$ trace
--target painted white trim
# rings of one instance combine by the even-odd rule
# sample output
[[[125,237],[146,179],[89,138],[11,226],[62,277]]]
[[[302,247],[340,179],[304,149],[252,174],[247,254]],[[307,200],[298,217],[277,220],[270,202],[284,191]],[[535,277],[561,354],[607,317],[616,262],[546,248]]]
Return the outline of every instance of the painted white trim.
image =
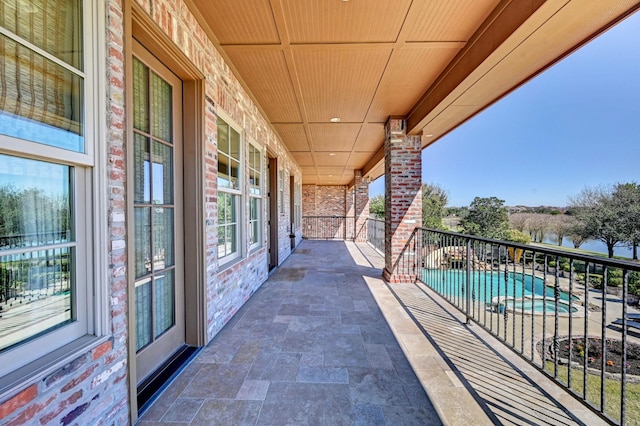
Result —
[[[91,96],[94,105],[92,117],[86,114],[87,120],[92,122],[92,126],[86,126],[86,138],[92,138],[93,144],[86,144],[87,153],[92,153],[94,169],[92,182],[93,198],[93,247],[93,278],[94,282],[93,291],[93,322],[89,332],[99,336],[105,336],[111,333],[110,308],[111,303],[110,294],[110,243],[108,214],[109,206],[108,176],[107,172],[109,147],[108,145],[107,105],[106,57],[106,25],[107,21],[105,0],[84,1],[88,5],[85,11],[86,23],[90,22],[93,29],[92,34],[86,34],[94,41],[91,51],[91,55],[85,54],[85,58],[90,58],[91,68],[92,91]],[[90,90],[85,90],[86,97]],[[93,7],[91,11],[87,10]]]
[[[217,118],[225,122],[229,127],[238,132],[240,140],[239,167],[239,190],[225,187],[217,187],[218,193],[222,192],[237,196],[236,205],[237,212],[236,223],[236,251],[229,254],[223,257],[218,257],[218,261],[220,269],[229,266],[233,261],[245,258],[247,251],[247,243],[244,236],[247,235],[246,227],[248,223],[248,212],[246,204],[246,195],[247,191],[246,184],[247,180],[246,175],[247,166],[246,155],[246,139],[243,128],[221,109],[216,111]],[[216,143],[216,152],[219,159],[220,156],[219,143]],[[220,225],[219,222],[217,228],[219,229]]]
[[[40,55],[71,72],[85,79],[85,73],[62,60],[49,53],[41,48],[35,45],[23,38],[10,31],[5,28],[0,27],[0,34],[1,34],[21,45],[25,46],[36,53]],[[86,26],[85,28],[85,34],[86,32]],[[103,1],[101,0],[95,0],[98,1]]]
[[[105,51],[105,37],[106,25],[105,0],[83,1],[83,29],[85,73],[81,73],[69,66],[64,67],[83,77],[85,98],[84,103],[85,149],[87,153],[80,153],[7,136],[0,137],[0,150],[10,153],[37,159],[56,162],[73,166],[73,200],[76,236],[76,242],[67,244],[56,244],[46,248],[72,247],[76,253],[74,273],[76,321],[3,353],[0,357],[5,368],[0,370],[0,396],[7,395],[38,381],[81,353],[85,353],[106,340],[95,337],[110,334],[109,295],[110,284],[109,273],[108,196],[107,153]],[[42,54],[41,50],[28,43],[24,44]],[[64,64],[48,55],[43,55],[60,65]]]

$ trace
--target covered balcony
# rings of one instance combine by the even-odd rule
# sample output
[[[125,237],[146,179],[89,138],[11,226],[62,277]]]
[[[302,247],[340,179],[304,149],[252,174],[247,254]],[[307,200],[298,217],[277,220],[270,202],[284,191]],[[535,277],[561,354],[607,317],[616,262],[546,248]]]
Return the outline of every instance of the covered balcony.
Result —
[[[303,200],[285,196],[286,178],[274,173],[272,191],[302,207],[301,219],[291,212],[292,253],[159,398],[141,411],[140,423],[231,424],[631,424],[640,421],[633,406],[637,401],[631,354],[636,346],[635,313],[626,303],[629,282],[640,270],[636,265],[421,229],[421,151],[464,122],[638,9],[638,2],[528,1],[338,2],[309,5],[298,2],[219,2],[214,9],[204,0],[188,0],[189,9],[302,170]],[[386,221],[381,225],[368,218],[368,183],[385,174]],[[615,270],[623,279],[621,294],[610,297],[608,274]],[[271,218],[287,212],[283,198]],[[296,247],[295,228],[307,239]],[[599,289],[593,288],[595,275],[600,276]]]
[[[423,151],[483,110],[640,9],[640,0],[12,0],[0,3],[0,186],[4,191],[0,277],[0,421],[3,425],[44,424],[296,424],[638,424],[638,314],[626,304],[630,286],[640,285],[638,265],[422,228]],[[369,219],[369,183],[385,175],[385,223]]]

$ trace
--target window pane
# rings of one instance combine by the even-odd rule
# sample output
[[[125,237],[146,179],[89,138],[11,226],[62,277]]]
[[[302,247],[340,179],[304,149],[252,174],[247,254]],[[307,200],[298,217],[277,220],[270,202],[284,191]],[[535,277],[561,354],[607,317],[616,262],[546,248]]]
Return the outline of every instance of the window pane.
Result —
[[[239,196],[226,193],[219,193],[218,202],[218,257],[221,258],[237,252],[237,206]]]
[[[148,67],[141,62],[137,58],[133,58],[133,69],[134,89],[133,93],[134,101],[134,109],[133,113],[134,117],[134,128],[144,132],[149,132],[149,112],[148,75]]]
[[[240,180],[239,177],[240,167],[239,162],[235,161],[236,160],[231,160],[230,165],[230,187],[234,189],[240,189],[240,183],[239,185]]]
[[[136,290],[135,300],[136,310],[136,350],[138,351],[150,343],[152,338],[152,303],[151,278],[147,278],[135,284]]]
[[[154,225],[153,229],[154,233],[154,250],[153,254],[154,266],[153,270],[157,271],[168,267],[174,265],[174,210],[171,208],[153,208],[154,220]]]
[[[153,181],[152,185],[153,189],[153,204],[173,204],[173,149],[165,144],[153,141],[153,167],[152,171]]]
[[[240,158],[240,137],[239,133],[232,128],[230,128],[230,150],[228,154],[234,159],[239,160]]]
[[[59,0],[55,1],[47,0],[11,0],[3,1],[0,7],[0,25],[47,52],[80,70],[83,68],[82,37],[82,15],[81,0]]]
[[[237,237],[236,239],[237,231],[237,227],[234,223],[233,225],[229,225],[228,230],[227,238],[228,253],[235,253],[237,250]]]
[[[260,195],[261,191],[261,155],[260,151],[256,149],[253,145],[249,145],[249,184],[250,194],[255,195]]]
[[[151,243],[150,239],[151,235],[151,208],[146,207],[144,208],[135,208],[134,211],[135,218],[134,222],[135,230],[135,274],[136,278],[149,274],[151,271]]]
[[[220,152],[218,155],[218,171],[217,182],[219,187],[223,187],[230,188],[232,187],[230,178],[229,163],[229,158]]]
[[[219,225],[226,223],[226,213],[227,207],[226,199],[229,195],[225,193],[219,193],[218,198],[218,219]]]
[[[259,198],[251,197],[250,200],[250,243],[255,244],[259,243],[260,235],[260,211],[261,201]]]
[[[68,242],[74,240],[71,234],[72,222],[72,208],[70,194],[70,185],[73,168],[68,166],[5,155],[0,155],[0,249],[38,246]]]
[[[14,137],[80,152],[84,152],[84,141],[82,123],[83,97],[82,88],[83,81],[80,77],[0,34],[0,52],[2,52],[2,66],[0,72],[0,133]]]
[[[137,133],[134,136],[134,185],[135,187],[134,202],[139,203],[150,204],[150,169],[149,164],[150,160],[149,145],[149,139]]]
[[[225,233],[226,227],[224,226],[219,226],[218,229],[218,258],[222,258],[226,255],[226,251],[225,240],[226,240]]]
[[[217,143],[218,151],[224,153],[229,154],[229,125],[219,118],[217,120]]]
[[[175,282],[174,277],[174,270],[167,270],[154,277],[154,309],[155,339],[175,324],[174,293]]]
[[[73,284],[74,280],[72,262],[74,252],[73,248],[54,248],[4,256],[0,256],[0,307],[2,307],[0,323],[0,352],[18,344],[23,343],[45,333],[75,320],[75,309],[72,303]]]
[[[155,73],[151,73],[151,100],[152,104],[151,109],[154,112],[151,118],[152,124],[152,135],[166,142],[172,142],[172,87]]]

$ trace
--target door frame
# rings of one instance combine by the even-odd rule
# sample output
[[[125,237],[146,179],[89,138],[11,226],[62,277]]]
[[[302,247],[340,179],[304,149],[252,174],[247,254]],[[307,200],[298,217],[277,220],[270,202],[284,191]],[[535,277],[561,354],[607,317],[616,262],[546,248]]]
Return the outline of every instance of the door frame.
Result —
[[[278,179],[278,158],[268,151],[268,207],[268,225],[269,229],[268,236],[268,270],[271,271],[278,266],[279,258],[279,219],[278,198],[279,194]]]
[[[182,126],[183,122],[182,93],[182,81],[167,68],[144,47],[138,42],[134,40],[132,54],[151,71],[164,80],[173,85],[171,110],[173,127],[172,131],[176,137],[173,142],[173,174],[172,178],[174,189],[173,211],[174,215],[174,257],[174,310],[175,314],[174,325],[143,348],[136,355],[136,366],[142,361],[141,373],[136,372],[136,382],[139,384],[156,370],[153,366],[153,362],[159,362],[158,367],[173,353],[186,342],[185,286],[184,233],[184,222],[183,213],[184,209],[183,190],[184,186],[183,177],[183,135]],[[128,220],[131,225],[130,229],[134,229],[135,221],[133,213],[135,202],[132,197],[135,185],[128,185]],[[128,264],[132,265],[135,256],[134,247],[134,232],[129,232],[128,237]],[[135,303],[135,285],[136,279],[134,269],[132,266],[129,270],[129,279],[133,286],[130,296]],[[133,149],[127,149],[127,173],[131,172],[133,165]],[[129,332],[131,342],[136,340],[136,329],[132,328]],[[158,351],[169,355],[162,360],[158,360]],[[129,315],[135,319],[135,308]],[[140,373],[144,377],[137,377]],[[128,139],[133,143],[133,138]],[[153,227],[150,232],[154,232]]]
[[[183,83],[182,116],[183,184],[190,191],[184,191],[182,203],[184,230],[184,300],[189,309],[185,309],[185,336],[186,344],[192,346],[204,346],[207,342],[206,326],[207,322],[206,284],[205,213],[204,199],[205,183],[204,167],[205,149],[204,121],[205,115],[205,93],[204,76],[200,71],[166,35],[139,5],[132,0],[125,0],[124,14],[125,40],[124,52],[125,88],[125,107],[127,124],[126,135],[126,146],[131,145],[133,138],[133,108],[131,58],[133,54],[133,39],[137,40],[165,66],[180,78]],[[127,327],[129,336],[128,349],[128,361],[130,418],[132,425],[138,418],[136,370],[135,329],[135,300],[133,296],[135,289],[132,268],[128,267],[127,274],[128,312]],[[133,185],[127,185],[127,223],[132,224],[133,213],[128,201],[133,197]],[[131,248],[131,229],[130,225],[128,229],[127,250]],[[129,154],[131,150],[127,149],[127,165],[131,164]]]

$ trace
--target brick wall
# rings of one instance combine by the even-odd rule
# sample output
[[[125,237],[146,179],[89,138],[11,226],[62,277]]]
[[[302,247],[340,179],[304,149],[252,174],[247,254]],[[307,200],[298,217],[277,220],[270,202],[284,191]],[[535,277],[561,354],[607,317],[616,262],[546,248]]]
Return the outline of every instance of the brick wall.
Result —
[[[219,266],[217,255],[217,128],[216,124],[218,108],[239,125],[245,141],[245,153],[249,139],[255,145],[261,147],[265,156],[263,179],[267,179],[266,162],[266,148],[278,158],[278,168],[284,170],[284,209],[278,212],[278,258],[280,263],[286,259],[291,251],[290,237],[289,176],[294,175],[301,180],[301,171],[286,148],[272,131],[268,123],[210,41],[184,3],[178,0],[136,0],[153,19],[165,34],[178,46],[205,77],[206,110],[205,115],[206,196],[205,206],[206,228],[207,298],[207,338],[211,340],[267,277],[266,251],[268,231],[266,220],[263,224],[263,247],[248,254],[246,248],[242,259],[229,266]],[[248,214],[244,214],[244,246],[248,249]],[[267,207],[266,197],[263,206],[263,215],[266,219]],[[247,200],[244,212],[249,212]],[[302,236],[298,230],[298,241]]]
[[[109,272],[109,323],[111,331],[109,339],[85,352],[79,353],[69,363],[33,381],[24,383],[0,401],[0,423],[4,425],[45,424],[120,425],[129,424],[127,328],[126,211],[126,191],[124,64],[123,0],[106,0],[107,12],[106,57],[107,107],[108,192]],[[265,151],[264,179],[266,179],[266,148],[278,157],[279,165],[301,181],[300,169],[226,65],[184,3],[179,0],[135,0],[206,77],[205,90],[206,95],[204,124],[205,224],[207,323],[207,338],[212,338],[267,278],[267,224],[264,220],[262,248],[244,254],[243,259],[226,268],[220,268],[217,258],[217,130],[216,121],[218,109],[224,110],[239,125],[246,141],[250,139]],[[290,253],[289,184],[284,187],[286,207],[280,216],[279,237],[279,261],[283,262]],[[263,205],[265,219],[268,205],[265,198]],[[295,240],[300,241],[301,233],[298,229]],[[243,227],[248,228],[248,214]],[[243,232],[244,239],[248,239],[248,232]]]
[[[385,264],[384,276],[387,280],[394,282],[411,281],[414,277],[403,277],[395,273],[394,268],[396,262],[405,245],[415,228],[422,226],[422,203],[421,180],[422,169],[421,158],[421,141],[420,136],[406,136],[406,124],[404,120],[398,119],[389,119],[386,125],[385,156]]]
[[[110,338],[87,352],[79,353],[73,360],[36,381],[22,383],[19,390],[7,396],[0,404],[0,424],[7,426],[17,425],[78,424],[96,425],[127,424],[129,420],[129,408],[127,374],[127,282],[126,277],[125,190],[126,172],[124,140],[125,136],[124,84],[123,11],[119,1],[107,1],[107,19],[109,23],[106,39],[108,56],[104,65],[108,84],[106,97],[107,151],[108,196],[109,264],[109,323],[112,334]]]
[[[302,208],[303,216],[316,216],[316,185],[302,185]]]
[[[303,216],[345,216],[347,213],[347,203],[346,199],[348,190],[346,186],[331,186],[303,185]],[[350,201],[349,207],[352,207],[352,201]]]

